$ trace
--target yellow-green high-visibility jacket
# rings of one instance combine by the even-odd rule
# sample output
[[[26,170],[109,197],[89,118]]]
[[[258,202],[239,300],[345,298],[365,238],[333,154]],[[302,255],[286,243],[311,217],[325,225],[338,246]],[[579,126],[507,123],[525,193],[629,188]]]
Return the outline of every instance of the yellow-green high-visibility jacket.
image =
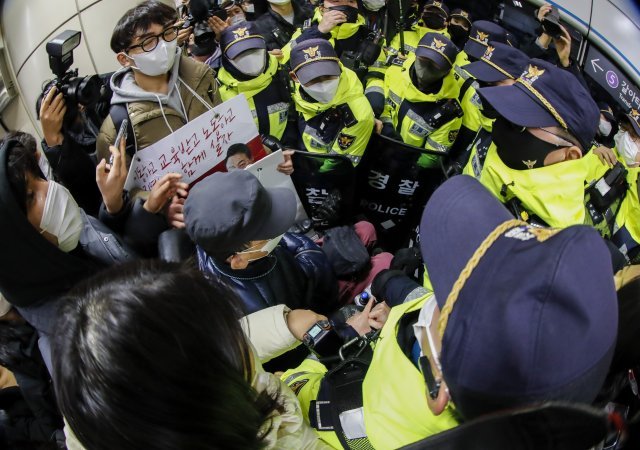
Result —
[[[261,134],[269,134],[279,139],[283,136],[287,123],[291,101],[287,86],[278,78],[278,61],[275,56],[269,55],[268,66],[264,73],[253,79],[244,81],[238,80],[223,67],[219,69],[217,77],[220,84],[220,94],[223,102],[241,93],[245,94],[255,122]]]
[[[590,153],[581,159],[566,161],[544,167],[525,170],[515,170],[506,166],[498,156],[494,142],[489,148],[479,180],[504,204],[514,197],[518,198],[526,212],[536,215],[550,226],[562,228],[572,225],[581,224],[591,224],[584,205],[585,185],[590,182],[594,173],[590,166],[593,162],[592,158],[597,156]]]
[[[466,79],[470,78],[472,76],[466,71],[462,67],[470,63],[468,55],[464,50],[461,50],[456,57],[456,59],[453,66],[453,70],[455,74],[455,78],[459,85],[462,86]]]
[[[415,58],[410,58],[401,66],[390,66],[385,77],[385,92],[386,104],[381,119],[384,123],[390,123],[405,143],[418,147],[446,153],[451,147],[456,138],[462,122],[462,109],[458,100],[459,88],[453,77],[453,72],[449,73],[443,80],[441,89],[436,94],[426,94],[420,91],[413,83],[410,73]],[[431,155],[423,155],[419,161],[419,165],[432,166],[438,164],[438,157]]]
[[[640,245],[640,203],[638,189],[638,182],[640,171],[640,167],[627,168],[628,172],[626,177],[629,187],[617,213],[614,227],[612,240],[620,249],[625,255],[629,251]]]
[[[298,126],[305,147],[309,152],[338,154],[348,157],[355,166],[359,163],[367,145],[374,127],[374,118],[372,109],[363,92],[362,84],[355,73],[340,64],[342,70],[338,89],[334,99],[327,103],[323,103],[308,101],[303,98],[300,92],[301,86],[297,84],[292,98],[299,115]],[[340,120],[331,118],[343,108],[349,108],[356,123],[350,126],[344,126]]]
[[[430,410],[427,404],[427,388],[422,373],[404,353],[397,340],[400,321],[405,315],[418,312],[432,294],[430,293],[419,298],[402,304],[392,308],[386,323],[375,345],[372,362],[365,376],[362,387],[364,424],[368,439],[373,447],[380,450],[395,449],[458,426],[453,407],[449,406],[439,415],[435,416]],[[298,396],[303,414],[308,421],[309,403],[317,398],[326,368],[316,360],[305,360],[300,366],[284,373],[281,378]],[[324,441],[336,448],[343,448],[334,432],[324,431],[317,433]]]

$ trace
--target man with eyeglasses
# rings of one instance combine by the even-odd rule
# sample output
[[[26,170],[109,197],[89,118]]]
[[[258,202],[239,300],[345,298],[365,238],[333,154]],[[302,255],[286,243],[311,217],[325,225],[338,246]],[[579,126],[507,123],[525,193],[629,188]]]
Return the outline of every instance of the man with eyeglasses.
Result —
[[[120,122],[128,116],[135,136],[129,136],[127,142],[132,144],[136,151],[155,143],[220,102],[215,83],[214,72],[207,66],[182,56],[177,44],[179,28],[175,24],[178,18],[176,10],[158,1],[153,0],[142,3],[126,12],[113,29],[110,46],[122,68],[112,75],[111,86],[113,92],[111,113],[102,125],[97,143],[98,159],[109,159],[109,146],[113,143],[119,127],[114,121]],[[124,118],[121,113],[114,114],[114,109],[122,111],[122,106],[126,107]]]
[[[478,92],[484,103],[498,113],[492,131],[492,143],[488,150],[479,180],[520,219],[554,227],[563,227],[591,222],[584,205],[585,185],[592,181],[589,177],[602,175],[592,173],[590,158],[598,159],[596,155],[587,153],[595,136],[599,120],[599,109],[589,93],[572,74],[542,60],[532,59],[513,85],[479,88]]]

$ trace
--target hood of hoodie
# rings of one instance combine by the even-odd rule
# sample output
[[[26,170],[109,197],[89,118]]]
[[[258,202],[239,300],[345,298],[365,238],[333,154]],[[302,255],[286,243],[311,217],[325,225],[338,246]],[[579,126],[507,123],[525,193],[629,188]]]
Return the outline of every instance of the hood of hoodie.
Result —
[[[267,67],[263,73],[252,79],[246,80],[239,80],[232,75],[226,68],[222,67],[219,70],[217,75],[218,81],[222,84],[221,89],[225,89],[233,92],[234,94],[245,93],[248,99],[252,97],[270,85],[278,70],[278,61],[276,57],[268,54]]]
[[[347,103],[351,100],[362,96],[363,88],[361,83],[354,71],[345,68],[340,62],[341,72],[338,89],[333,99],[328,103],[313,102],[305,100],[300,93],[301,85],[296,83],[295,91],[292,97],[295,103],[296,110],[302,114],[306,120],[340,104]]]
[[[8,149],[14,145],[9,141],[0,147],[0,218],[0,234],[2,253],[0,260],[0,291],[9,302],[16,306],[28,306],[65,293],[78,281],[91,274],[93,266],[83,259],[62,251],[48,241],[29,223],[25,214],[21,209],[10,187],[7,170]]]
[[[179,71],[181,60],[181,48],[177,47],[175,59],[170,72],[168,94],[160,94],[147,91],[138,86],[134,77],[133,69],[129,67],[123,67],[113,74],[110,81],[110,86],[113,93],[111,101],[111,105],[118,104],[124,104],[134,102],[149,101],[158,103],[164,106],[168,106],[185,115],[178,91],[179,83]]]

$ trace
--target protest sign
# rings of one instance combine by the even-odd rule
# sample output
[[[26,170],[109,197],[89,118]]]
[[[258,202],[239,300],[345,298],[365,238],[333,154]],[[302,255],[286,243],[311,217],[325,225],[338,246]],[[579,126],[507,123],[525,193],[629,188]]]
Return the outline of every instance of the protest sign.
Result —
[[[179,129],[152,145],[137,152],[133,157],[125,187],[128,191],[135,187],[149,192],[158,180],[167,173],[182,173],[182,181],[191,184],[215,171],[224,170],[224,162],[228,147],[235,143],[245,143],[250,147],[255,160],[260,159],[264,154],[259,135],[245,96],[241,94],[215,107],[211,110],[192,120]]]
[[[264,187],[269,188],[277,187],[291,190],[294,194],[296,199],[297,205],[296,222],[307,219],[308,217],[299,198],[294,185],[290,176],[278,171],[277,166],[285,161],[281,150],[279,150],[263,158],[259,161],[247,167],[245,170],[252,172],[259,180]]]

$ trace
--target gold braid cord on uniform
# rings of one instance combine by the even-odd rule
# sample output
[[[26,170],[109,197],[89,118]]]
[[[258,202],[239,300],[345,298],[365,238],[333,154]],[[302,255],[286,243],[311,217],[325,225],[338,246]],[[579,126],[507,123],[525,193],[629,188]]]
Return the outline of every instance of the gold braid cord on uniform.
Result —
[[[487,236],[474,253],[467,263],[454,284],[445,304],[441,310],[438,325],[438,330],[440,338],[442,339],[447,325],[449,316],[457,300],[461,290],[482,258],[490,248],[504,232],[517,226],[528,226],[528,223],[515,219],[511,219],[499,225]]]

